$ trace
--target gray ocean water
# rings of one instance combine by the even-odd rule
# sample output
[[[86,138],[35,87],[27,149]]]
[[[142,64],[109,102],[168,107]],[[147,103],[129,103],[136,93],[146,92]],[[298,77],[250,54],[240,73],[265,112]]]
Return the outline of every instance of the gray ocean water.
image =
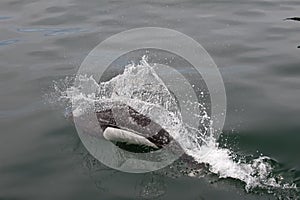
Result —
[[[111,35],[133,28],[152,26],[170,28],[181,32],[200,42],[210,54],[220,69],[226,89],[228,105],[225,127],[220,142],[234,151],[246,156],[264,154],[275,160],[278,166],[276,172],[284,174],[290,181],[300,185],[300,48],[300,22],[284,19],[290,17],[300,16],[300,1],[282,0],[249,1],[243,0],[214,1],[204,0],[129,1],[65,0],[1,0],[0,5],[0,131],[0,199],[73,199],[195,199],[275,199],[279,197],[265,192],[244,192],[243,183],[233,180],[220,180],[214,177],[199,179],[183,176],[172,178],[155,173],[141,174],[128,174],[109,169],[102,166],[93,169],[94,164],[78,138],[74,125],[64,118],[64,110],[45,104],[44,95],[50,92],[53,82],[75,74],[86,55],[99,43]],[[282,190],[281,197],[288,198]],[[291,198],[296,200],[297,194]]]

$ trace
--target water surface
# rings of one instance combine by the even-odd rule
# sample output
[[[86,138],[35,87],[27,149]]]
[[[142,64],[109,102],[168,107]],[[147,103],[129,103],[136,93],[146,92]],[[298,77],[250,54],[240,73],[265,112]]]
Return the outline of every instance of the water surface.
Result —
[[[184,176],[175,179],[154,174],[143,174],[139,175],[122,173],[99,166],[102,170],[97,170],[89,165],[90,158],[86,158],[86,152],[79,141],[73,124],[65,120],[61,108],[54,109],[44,102],[43,94],[48,93],[53,80],[59,80],[74,74],[87,54],[100,42],[112,35],[122,31],[137,27],[154,26],[175,29],[192,37],[204,46],[219,67],[224,80],[228,101],[228,111],[221,143],[243,155],[257,155],[261,153],[270,157],[279,163],[278,172],[284,174],[299,185],[300,173],[300,134],[300,109],[299,105],[300,93],[300,71],[299,66],[300,22],[282,20],[288,17],[300,16],[300,1],[196,1],[130,1],[62,0],[58,1],[32,0],[17,1],[3,0],[0,4],[0,123],[1,127],[0,154],[0,199],[130,199],[153,198],[147,193],[159,193],[157,199],[272,199],[274,195],[246,193],[241,182],[232,180],[220,180],[214,176],[210,178],[196,179]]]

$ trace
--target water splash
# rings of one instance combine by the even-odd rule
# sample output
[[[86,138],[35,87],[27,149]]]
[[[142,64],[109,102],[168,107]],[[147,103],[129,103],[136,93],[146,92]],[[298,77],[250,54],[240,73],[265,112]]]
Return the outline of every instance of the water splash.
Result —
[[[56,91],[59,91],[59,101],[69,101],[77,107],[68,107],[67,112],[68,117],[71,113],[77,117],[86,112],[96,112],[90,109],[96,105],[96,111],[110,109],[117,105],[125,103],[144,115],[148,116],[170,133],[174,139],[178,142],[185,153],[191,157],[198,163],[203,163],[207,165],[210,172],[214,173],[220,178],[230,178],[239,180],[245,183],[245,188],[248,192],[256,188],[265,189],[269,192],[279,189],[281,190],[290,189],[296,190],[296,185],[292,183],[286,183],[282,177],[276,177],[273,173],[273,168],[269,161],[269,157],[263,156],[247,161],[240,159],[236,159],[235,153],[226,148],[220,148],[215,138],[212,137],[211,130],[211,121],[206,111],[204,106],[192,102],[195,106],[199,106],[201,114],[197,115],[200,122],[204,125],[205,129],[200,130],[196,127],[190,127],[185,124],[181,116],[180,108],[175,98],[155,72],[153,66],[147,63],[147,59],[144,56],[138,64],[133,63],[126,66],[123,73],[106,82],[98,83],[91,77],[81,76],[77,78],[80,88],[72,86],[61,89],[56,85]],[[89,90],[88,94],[81,92],[85,89]],[[196,175],[191,172],[190,176]]]

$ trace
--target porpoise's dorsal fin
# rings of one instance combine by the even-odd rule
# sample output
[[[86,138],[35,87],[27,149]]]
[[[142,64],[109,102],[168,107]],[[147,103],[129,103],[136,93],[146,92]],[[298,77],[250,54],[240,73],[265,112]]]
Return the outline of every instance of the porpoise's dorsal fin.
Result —
[[[286,18],[283,20],[291,20],[296,21],[300,21],[300,17],[289,17],[291,18]]]

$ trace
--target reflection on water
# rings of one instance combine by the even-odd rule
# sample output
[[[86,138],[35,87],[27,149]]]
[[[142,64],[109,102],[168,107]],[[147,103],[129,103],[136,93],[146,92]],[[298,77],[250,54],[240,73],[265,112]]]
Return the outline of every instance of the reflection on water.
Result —
[[[79,28],[20,28],[16,31],[27,33],[34,32],[40,32],[44,34],[44,36],[53,36],[69,34],[74,33],[78,33],[83,32],[86,30]]]
[[[4,46],[14,44],[20,41],[19,39],[10,39],[8,40],[0,41],[0,46]]]

